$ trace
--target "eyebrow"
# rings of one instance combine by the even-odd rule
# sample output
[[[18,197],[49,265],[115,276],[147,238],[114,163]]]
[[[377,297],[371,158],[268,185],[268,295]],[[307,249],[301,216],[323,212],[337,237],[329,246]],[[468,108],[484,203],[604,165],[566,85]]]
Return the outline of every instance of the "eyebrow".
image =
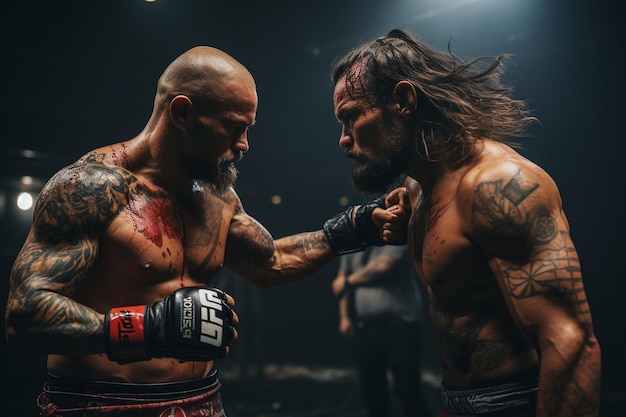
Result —
[[[336,119],[340,119],[344,118],[352,112],[354,112],[354,107],[349,104],[343,104],[339,109],[336,114]]]
[[[232,125],[239,125],[243,126],[244,125],[248,127],[255,125],[257,121],[255,117],[249,124],[247,120],[244,120],[245,116],[236,112],[226,111],[222,114],[221,118],[225,121]]]
[[[336,118],[339,120],[355,115],[359,115],[363,113],[364,113],[363,108],[362,106],[358,105],[351,104],[347,104],[347,105],[342,106],[339,110],[336,115]]]

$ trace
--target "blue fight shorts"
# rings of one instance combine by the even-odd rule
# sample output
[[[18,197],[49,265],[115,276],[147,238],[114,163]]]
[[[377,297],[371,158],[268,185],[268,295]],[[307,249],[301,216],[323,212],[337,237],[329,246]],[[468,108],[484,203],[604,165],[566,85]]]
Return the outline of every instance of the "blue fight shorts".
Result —
[[[491,417],[534,417],[536,413],[536,407],[538,387],[538,378],[494,386],[467,390],[448,390],[442,383],[442,410],[439,417],[476,417],[480,416]]]
[[[221,385],[217,377],[217,371],[215,368],[209,376],[199,379],[180,382],[145,384],[120,383],[66,378],[49,374],[42,391],[36,401],[43,417],[93,417],[106,416],[127,417],[226,417],[221,400],[220,389]]]

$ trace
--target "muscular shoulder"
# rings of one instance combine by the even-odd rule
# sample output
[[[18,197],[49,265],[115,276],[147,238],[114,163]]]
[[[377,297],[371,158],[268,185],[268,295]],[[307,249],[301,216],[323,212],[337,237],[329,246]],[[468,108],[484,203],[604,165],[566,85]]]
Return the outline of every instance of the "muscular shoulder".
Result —
[[[503,239],[524,240],[535,222],[560,216],[562,204],[557,185],[547,172],[537,165],[514,151],[507,148],[496,147],[485,152],[473,167],[465,173],[459,185],[458,196],[465,212],[469,214],[470,229],[475,236],[485,237],[489,236]]]
[[[274,239],[268,230],[258,221],[246,213],[240,200],[233,189],[229,195],[234,198],[233,202],[235,211],[231,220],[229,226],[225,255],[225,264],[235,270],[241,271],[252,265],[264,265],[274,253]]]
[[[55,234],[64,231],[69,233],[71,229],[79,227],[85,232],[98,230],[127,203],[129,194],[133,188],[137,188],[137,179],[125,169],[106,164],[93,158],[81,158],[79,161],[60,170],[47,182],[40,194],[34,213],[34,224],[45,224],[49,228],[54,224]]]

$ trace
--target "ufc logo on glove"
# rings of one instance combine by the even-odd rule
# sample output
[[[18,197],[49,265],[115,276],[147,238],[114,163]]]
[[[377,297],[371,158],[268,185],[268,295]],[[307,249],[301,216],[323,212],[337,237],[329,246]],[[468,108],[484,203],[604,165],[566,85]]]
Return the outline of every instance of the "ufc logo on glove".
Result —
[[[200,342],[216,346],[221,346],[222,342],[223,326],[223,319],[217,316],[217,312],[222,312],[222,303],[220,298],[215,291],[201,288],[198,292],[198,299],[196,300],[192,297],[187,297],[183,298],[181,319],[181,337],[191,339],[194,333],[196,320],[194,316],[196,309],[194,305],[194,301],[199,301],[201,306],[200,310],[201,314],[201,331],[199,337]]]
[[[232,324],[233,311],[226,301],[226,294],[220,289],[209,287],[186,287],[179,289],[164,299],[153,304],[110,308],[105,317],[106,351],[110,359],[119,363],[126,363],[154,358],[172,357],[184,360],[194,360],[205,361],[226,357],[228,344],[234,339],[235,330]]]

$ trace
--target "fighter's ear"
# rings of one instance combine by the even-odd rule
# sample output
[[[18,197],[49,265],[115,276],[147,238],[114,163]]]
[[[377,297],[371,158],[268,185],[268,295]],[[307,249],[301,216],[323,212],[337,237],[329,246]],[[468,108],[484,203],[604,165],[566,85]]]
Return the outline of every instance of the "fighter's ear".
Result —
[[[192,106],[192,103],[188,96],[182,95],[176,95],[170,102],[169,110],[171,119],[174,124],[175,125],[182,130],[187,131],[187,118],[190,110]]]
[[[416,90],[413,84],[406,80],[402,80],[397,83],[394,89],[394,96],[397,101],[399,114],[404,117],[411,117],[415,112],[417,108],[417,95]]]

